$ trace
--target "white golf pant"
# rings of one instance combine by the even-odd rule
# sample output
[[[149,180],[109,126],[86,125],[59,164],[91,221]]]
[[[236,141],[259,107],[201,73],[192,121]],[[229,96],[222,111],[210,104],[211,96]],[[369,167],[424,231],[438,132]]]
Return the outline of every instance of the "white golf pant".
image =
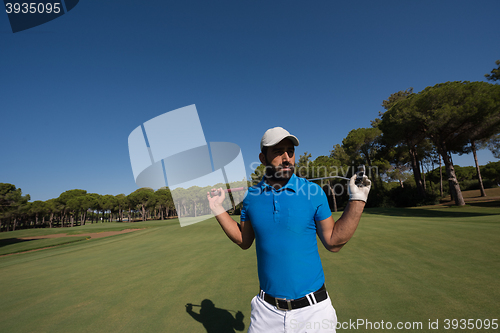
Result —
[[[335,310],[332,305],[329,296],[323,301],[303,308],[286,311],[280,310],[266,302],[257,295],[252,299],[251,306],[251,320],[248,333],[335,333],[335,329],[337,322],[337,318]]]

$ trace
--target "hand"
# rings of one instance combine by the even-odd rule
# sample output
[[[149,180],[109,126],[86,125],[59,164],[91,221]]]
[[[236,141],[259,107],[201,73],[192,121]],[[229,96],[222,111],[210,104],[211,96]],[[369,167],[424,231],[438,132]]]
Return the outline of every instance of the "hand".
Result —
[[[209,203],[210,208],[215,216],[219,215],[224,212],[225,212],[225,210],[222,205],[223,202],[225,198],[225,191],[221,188],[217,189],[213,189],[209,192],[207,192],[207,199]],[[215,191],[218,195],[211,196],[211,192],[214,193]]]
[[[356,178],[359,176],[355,173],[350,179],[348,187],[349,200],[367,201],[367,197],[371,187],[371,182],[366,175],[364,175],[361,181],[357,184],[356,183]]]
[[[185,305],[186,309],[187,312],[191,312],[192,310],[193,305],[190,303],[189,303]]]

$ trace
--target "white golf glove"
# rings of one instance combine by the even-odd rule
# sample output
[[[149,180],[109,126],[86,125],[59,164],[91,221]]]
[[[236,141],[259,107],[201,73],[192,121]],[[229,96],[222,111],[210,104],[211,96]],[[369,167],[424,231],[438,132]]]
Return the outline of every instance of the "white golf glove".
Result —
[[[360,183],[356,184],[355,182],[357,177],[357,173],[350,178],[348,188],[349,200],[367,201],[367,197],[371,187],[371,182],[366,175],[364,175]]]

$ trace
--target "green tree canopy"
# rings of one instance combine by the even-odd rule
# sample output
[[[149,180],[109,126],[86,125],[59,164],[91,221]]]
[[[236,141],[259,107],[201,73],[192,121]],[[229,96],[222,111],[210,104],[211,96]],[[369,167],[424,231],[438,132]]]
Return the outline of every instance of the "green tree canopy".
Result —
[[[377,151],[377,141],[382,133],[380,129],[373,127],[369,128],[360,128],[351,130],[348,134],[347,137],[343,139],[342,144],[345,152],[350,158],[350,160],[357,164],[367,164],[372,167]]]
[[[492,153],[495,158],[500,159],[500,133],[495,135],[494,135],[488,140],[486,142],[488,148]]]
[[[148,204],[148,201],[152,199],[154,195],[154,190],[151,188],[144,187],[146,188],[140,188],[135,191],[128,196],[131,201],[132,202],[136,205],[138,205],[141,207],[142,219],[144,222],[146,219],[146,208]]]
[[[0,183],[0,213],[5,214],[11,211],[17,209],[21,205],[26,204],[30,199],[30,195],[22,195],[22,190],[14,185],[7,183]]]
[[[493,69],[490,74],[485,74],[485,77],[488,79],[486,80],[495,81],[500,80],[500,60],[496,60],[495,63],[498,67]]]

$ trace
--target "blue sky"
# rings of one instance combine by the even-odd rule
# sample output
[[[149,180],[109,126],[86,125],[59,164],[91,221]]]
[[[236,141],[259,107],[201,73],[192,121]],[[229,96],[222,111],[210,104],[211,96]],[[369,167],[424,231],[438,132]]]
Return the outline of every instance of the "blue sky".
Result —
[[[96,1],[82,0],[73,10],[57,19],[40,26],[13,34],[6,14],[0,14],[0,79],[1,145],[0,182],[12,183],[36,200],[48,200],[67,190],[77,188],[102,194],[128,194],[136,189],[129,158],[127,140],[131,131],[144,122],[168,111],[196,103],[207,142],[233,142],[241,147],[248,174],[252,163],[258,161],[260,136],[270,127],[282,126],[301,139],[297,154],[307,151],[314,157],[327,154],[354,128],[367,127],[383,108],[379,105],[392,93],[412,87],[416,92],[441,82],[460,80],[481,81],[495,66],[495,60],[500,59],[498,1],[356,1],[342,3],[330,0],[165,1]],[[479,153],[480,165],[496,160],[487,149]],[[473,165],[472,156],[455,157],[455,165]]]

